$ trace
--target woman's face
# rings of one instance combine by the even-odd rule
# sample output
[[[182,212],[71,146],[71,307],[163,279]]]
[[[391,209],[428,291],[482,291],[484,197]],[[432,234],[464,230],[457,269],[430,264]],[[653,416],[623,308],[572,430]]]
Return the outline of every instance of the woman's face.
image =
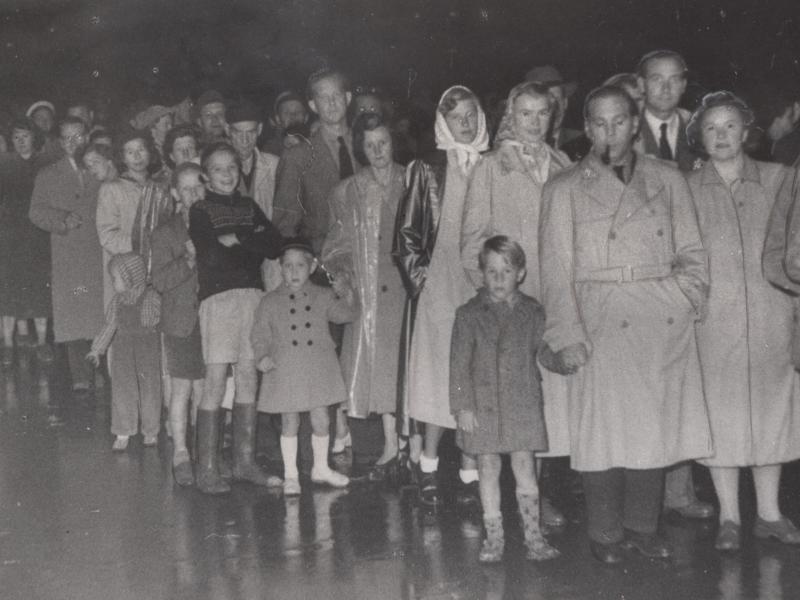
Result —
[[[136,173],[142,173],[146,172],[150,162],[150,154],[144,140],[136,138],[126,142],[123,147],[123,162],[127,170]]]
[[[514,131],[519,141],[537,145],[543,143],[548,130],[551,117],[550,103],[547,97],[522,94],[515,99],[512,108],[512,118]]]
[[[29,157],[34,152],[34,136],[32,132],[24,129],[14,129],[12,133],[12,142],[16,153],[25,158]]]
[[[454,108],[445,115],[445,120],[452,135],[456,142],[466,144],[471,143],[477,135],[478,129],[478,107],[474,99],[470,98],[459,100]]]
[[[703,116],[701,127],[702,140],[705,149],[713,161],[722,161],[731,160],[741,154],[747,131],[741,113],[733,107],[722,106],[709,109]]]
[[[31,118],[40,130],[45,133],[49,133],[53,128],[55,119],[53,114],[48,107],[42,106],[37,109],[31,116]]]
[[[239,168],[233,155],[228,151],[218,151],[211,155],[208,159],[206,166],[206,174],[208,181],[208,185],[211,190],[219,194],[228,195],[232,194],[238,185],[239,173]]]
[[[83,158],[84,165],[91,174],[100,182],[108,181],[111,177],[113,170],[112,161],[95,152],[90,151],[85,154]]]
[[[388,167],[392,161],[392,142],[391,135],[387,127],[381,126],[380,128],[365,132],[363,150],[371,167],[379,169]]]

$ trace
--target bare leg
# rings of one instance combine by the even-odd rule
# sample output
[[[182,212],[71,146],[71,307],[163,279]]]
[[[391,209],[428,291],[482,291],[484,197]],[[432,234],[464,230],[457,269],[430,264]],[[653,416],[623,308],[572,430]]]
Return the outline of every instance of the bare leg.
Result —
[[[739,482],[739,468],[735,467],[731,468],[725,467],[710,467],[709,470],[719,502],[720,508],[719,520],[721,524],[727,521],[731,521],[737,524],[741,523],[738,494]]]
[[[37,340],[39,345],[43,345],[46,343],[47,321],[47,317],[35,317],[34,320],[34,325],[36,330],[37,336]]]
[[[187,429],[189,400],[192,392],[192,381],[187,379],[172,378],[171,387],[171,399],[168,407],[172,433],[173,449],[173,464],[178,464],[189,460],[189,455],[186,443],[186,433]]]
[[[425,458],[434,460],[438,458],[438,446],[444,431],[442,427],[428,423],[426,423],[425,426],[423,450],[422,454]]]
[[[376,463],[377,465],[381,465],[391,460],[397,456],[398,450],[398,438],[396,428],[396,420],[394,415],[390,413],[385,413],[381,415],[384,438],[384,442],[383,453]]]
[[[20,319],[16,321],[17,332],[19,336],[28,336],[29,332],[29,325],[27,319]]]
[[[15,323],[15,317],[11,316],[2,316],[3,338],[4,344],[7,348],[13,346],[13,339]]]
[[[228,365],[224,363],[206,364],[206,373],[204,383],[204,391],[202,399],[199,406],[201,410],[219,410],[225,393],[226,378]]]
[[[779,506],[778,495],[782,466],[783,465],[777,464],[776,465],[754,466],[752,470],[757,500],[757,505],[758,516],[765,521],[772,522],[780,520],[782,516]]]

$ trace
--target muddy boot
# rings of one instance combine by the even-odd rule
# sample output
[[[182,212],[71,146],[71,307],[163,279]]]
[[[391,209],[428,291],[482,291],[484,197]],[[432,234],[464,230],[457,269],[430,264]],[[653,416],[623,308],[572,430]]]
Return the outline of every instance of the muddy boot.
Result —
[[[478,558],[479,562],[486,563],[494,563],[499,562],[502,558],[504,550],[504,533],[501,515],[493,516],[488,516],[484,515],[483,519],[486,532],[486,539],[484,539]]]
[[[270,487],[280,487],[284,484],[281,478],[265,473],[255,462],[255,447],[256,421],[257,417],[255,404],[235,404],[233,408],[233,470],[232,474],[235,481],[244,481],[259,485]]]
[[[219,411],[198,410],[196,427],[197,445],[196,484],[197,489],[206,494],[223,494],[230,491],[230,486],[222,480],[219,474],[219,461],[218,450],[220,433],[219,424]]]
[[[548,544],[541,531],[540,522],[540,507],[538,494],[523,494],[518,492],[516,494],[524,532],[525,544],[527,549],[526,558],[538,561],[552,559],[557,557],[561,554],[558,550]]]

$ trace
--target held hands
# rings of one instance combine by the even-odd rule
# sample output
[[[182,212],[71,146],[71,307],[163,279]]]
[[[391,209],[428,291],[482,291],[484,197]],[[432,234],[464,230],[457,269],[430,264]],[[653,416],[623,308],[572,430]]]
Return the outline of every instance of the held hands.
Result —
[[[218,242],[224,246],[229,248],[240,243],[237,236],[233,233],[229,233],[218,236]]]
[[[333,279],[331,283],[332,288],[336,295],[345,300],[351,306],[354,302],[354,293],[350,283],[350,277],[345,273],[338,273]]]
[[[585,345],[581,343],[577,343],[562,349],[556,355],[556,359],[567,374],[575,373],[579,368],[585,365],[588,360],[588,354]]]
[[[478,427],[478,422],[473,411],[464,409],[457,412],[456,417],[457,427],[467,433],[473,433]]]
[[[257,366],[258,370],[265,373],[272,370],[272,369],[276,368],[276,363],[268,356],[266,356],[260,360]]]
[[[70,212],[64,220],[63,223],[66,230],[69,231],[79,228],[82,224],[82,218],[76,213]]]
[[[99,352],[95,351],[91,351],[86,355],[85,360],[92,364],[93,366],[98,367],[100,362],[99,356]]]

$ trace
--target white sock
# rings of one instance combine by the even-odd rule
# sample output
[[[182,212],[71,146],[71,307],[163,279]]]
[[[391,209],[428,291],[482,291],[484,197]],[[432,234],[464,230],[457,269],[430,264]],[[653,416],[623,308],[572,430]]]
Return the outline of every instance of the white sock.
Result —
[[[438,465],[439,459],[438,457],[431,459],[422,454],[420,458],[420,468],[423,473],[432,473],[438,471]]]
[[[459,476],[461,480],[464,484],[469,484],[473,482],[479,481],[479,475],[477,469],[459,469]]]
[[[323,473],[329,471],[328,459],[329,439],[329,435],[321,436],[317,436],[312,433],[311,438],[311,442],[313,454],[313,465],[312,470],[318,473]]]
[[[281,435],[280,440],[280,444],[284,466],[284,479],[299,479],[297,465],[298,436],[289,437]]]

